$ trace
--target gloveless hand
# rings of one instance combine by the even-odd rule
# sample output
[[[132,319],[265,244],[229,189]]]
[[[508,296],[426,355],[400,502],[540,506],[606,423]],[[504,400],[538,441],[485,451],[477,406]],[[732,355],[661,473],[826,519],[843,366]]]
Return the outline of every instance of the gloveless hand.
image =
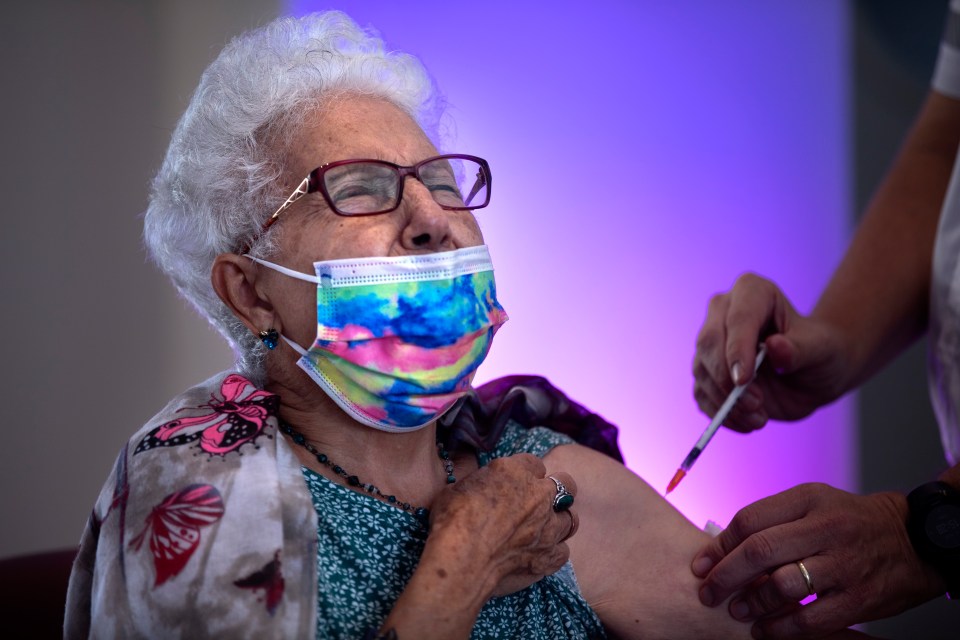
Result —
[[[713,607],[738,591],[743,591],[729,603],[731,615],[739,620],[756,620],[753,637],[774,638],[818,637],[854,624],[893,615],[946,591],[941,578],[917,557],[909,541],[905,525],[907,509],[905,496],[888,492],[861,497],[821,484],[805,484],[759,501],[739,511],[728,528],[697,554],[692,563],[693,574],[704,578],[699,597],[704,604]],[[818,599],[802,607],[797,604],[809,595],[808,587],[797,561],[802,561]]]
[[[444,542],[461,547],[469,554],[463,559],[473,566],[470,570],[489,582],[490,597],[504,595],[518,591],[561,568],[570,556],[565,540],[575,534],[578,524],[575,506],[566,511],[554,511],[552,505],[557,492],[556,483],[548,478],[541,460],[529,454],[519,454],[495,460],[455,484],[449,486],[435,499],[431,509],[431,532],[428,544]],[[567,473],[556,473],[552,475],[564,485],[569,493],[576,495],[576,484]]]
[[[764,341],[767,347],[766,363],[759,370],[755,381],[745,391],[725,422],[726,427],[743,432],[759,429],[770,419],[793,420],[803,418],[821,406],[834,400],[847,388],[851,374],[850,359],[842,334],[828,323],[799,314],[783,293],[773,282],[753,274],[740,276],[730,291],[713,297],[709,303],[707,316],[698,334],[693,365],[694,396],[701,410],[709,416],[714,415],[734,385],[747,382],[753,369],[759,342]]]

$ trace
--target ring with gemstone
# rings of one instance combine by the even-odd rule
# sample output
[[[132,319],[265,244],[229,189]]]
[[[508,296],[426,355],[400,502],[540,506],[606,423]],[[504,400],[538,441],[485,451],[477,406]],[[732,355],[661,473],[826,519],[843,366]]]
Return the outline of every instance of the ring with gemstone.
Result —
[[[568,491],[562,482],[552,476],[547,476],[555,483],[557,492],[552,502],[552,507],[555,512],[567,511],[574,503],[574,495]]]

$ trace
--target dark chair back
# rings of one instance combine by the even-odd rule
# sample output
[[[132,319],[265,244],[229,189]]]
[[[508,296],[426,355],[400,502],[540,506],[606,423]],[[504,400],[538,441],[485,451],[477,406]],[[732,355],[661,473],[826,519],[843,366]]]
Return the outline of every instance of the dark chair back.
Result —
[[[73,548],[0,559],[0,619],[4,636],[11,638],[62,638],[64,613],[68,580],[77,549]]]

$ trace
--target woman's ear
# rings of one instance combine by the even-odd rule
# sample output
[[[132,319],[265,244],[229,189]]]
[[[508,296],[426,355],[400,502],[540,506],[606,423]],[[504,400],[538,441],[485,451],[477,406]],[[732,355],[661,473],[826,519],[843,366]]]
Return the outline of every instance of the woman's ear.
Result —
[[[211,279],[212,285],[219,298],[254,335],[265,329],[273,328],[275,324],[275,309],[271,302],[259,292],[256,285],[259,272],[254,262],[248,258],[231,253],[225,253],[216,257],[211,270]]]

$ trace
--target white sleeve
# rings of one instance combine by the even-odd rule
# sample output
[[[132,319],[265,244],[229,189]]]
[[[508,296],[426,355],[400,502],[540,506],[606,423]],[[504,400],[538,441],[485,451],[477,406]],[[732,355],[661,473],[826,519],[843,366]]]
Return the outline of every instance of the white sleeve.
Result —
[[[939,54],[932,81],[933,89],[949,97],[960,99],[960,0],[951,0]]]

